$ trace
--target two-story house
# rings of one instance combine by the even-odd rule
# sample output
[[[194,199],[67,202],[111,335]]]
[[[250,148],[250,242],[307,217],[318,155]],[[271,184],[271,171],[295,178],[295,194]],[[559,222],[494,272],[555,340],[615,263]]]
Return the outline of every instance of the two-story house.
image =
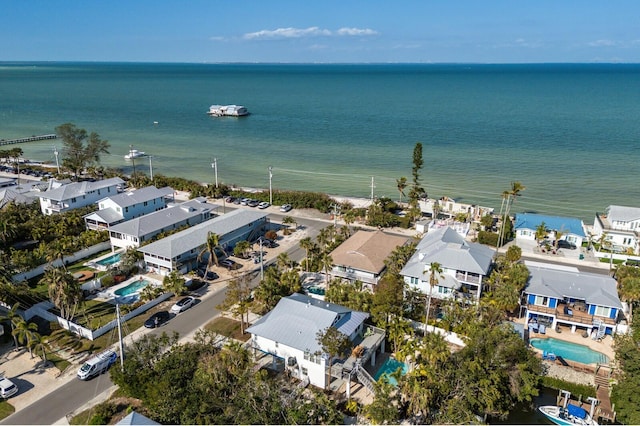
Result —
[[[44,191],[39,195],[41,210],[43,214],[48,215],[64,212],[96,203],[99,200],[109,196],[118,194],[123,189],[125,182],[120,178],[117,177],[93,182],[86,181],[70,183]]]
[[[159,189],[154,186],[150,186],[134,190],[127,191],[119,194],[104,198],[98,201],[98,210],[85,216],[85,222],[88,229],[101,230],[107,229],[111,226],[121,222],[145,215],[152,212],[160,210],[166,207],[167,202],[174,199],[174,190],[169,187]]]
[[[445,299],[456,296],[467,297],[476,300],[480,298],[484,281],[492,269],[494,250],[483,245],[466,241],[463,237],[450,227],[444,227],[429,232],[418,244],[414,254],[401,271],[404,281],[412,288],[420,291],[425,294],[430,293],[434,298]],[[438,285],[430,290],[430,265],[434,262],[439,263],[443,272],[438,278]]]
[[[542,236],[555,241],[558,230],[562,233],[561,239],[571,242],[577,247],[581,246],[586,237],[585,229],[583,221],[577,218],[554,216],[530,213],[519,213],[515,215],[514,227],[516,234],[516,240],[536,240],[536,231],[541,224],[544,224],[547,234]]]
[[[360,363],[369,360],[375,365],[375,354],[378,349],[384,350],[384,331],[364,324],[370,314],[352,310],[343,306],[318,300],[295,292],[292,296],[282,298],[274,309],[258,320],[246,331],[252,335],[250,343],[255,352],[261,352],[282,360],[293,376],[303,380],[308,379],[310,384],[325,389],[334,377],[343,378],[351,373],[357,361],[355,355],[335,364],[329,372],[329,354],[324,353],[318,339],[318,334],[330,327],[334,327],[349,338],[354,345],[362,348]]]
[[[396,236],[387,234],[381,231],[368,231],[360,230],[331,252],[331,257],[333,261],[333,267],[330,274],[335,277],[339,277],[351,281],[360,281],[371,289],[375,287],[386,269],[385,260],[397,247],[404,245],[408,241],[407,237]]]
[[[158,234],[175,230],[185,226],[192,226],[206,221],[212,218],[219,208],[217,205],[207,203],[205,197],[200,197],[178,204],[170,204],[167,208],[157,211],[111,226],[109,232],[112,249],[116,247],[122,248],[137,247],[150,240]]]
[[[577,268],[568,266],[525,261],[530,274],[529,280],[523,292],[523,305],[528,323],[541,324],[554,329],[558,326],[568,326],[572,332],[581,331],[589,336],[595,333],[595,337],[601,337],[607,334],[614,334],[620,321],[624,318],[623,307],[618,295],[616,281],[607,275],[580,272]]]
[[[151,271],[162,275],[166,275],[175,270],[185,274],[197,266],[197,258],[200,252],[205,248],[209,233],[218,234],[220,247],[229,251],[241,240],[253,241],[264,233],[267,222],[267,214],[261,211],[254,211],[242,209],[238,209],[188,228],[139,248],[138,251],[143,253],[145,263]]]
[[[636,254],[640,254],[640,208],[636,207],[629,207],[623,206],[611,205],[606,208],[605,213],[596,213],[593,228],[595,241],[599,240],[603,234],[606,234],[606,239],[612,246],[613,250],[621,252],[630,249]]]

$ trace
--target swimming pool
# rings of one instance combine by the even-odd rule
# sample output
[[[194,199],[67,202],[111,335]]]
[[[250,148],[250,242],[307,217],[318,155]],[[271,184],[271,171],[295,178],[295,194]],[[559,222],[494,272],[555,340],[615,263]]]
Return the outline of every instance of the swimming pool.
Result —
[[[114,291],[115,296],[128,296],[136,293],[143,288],[150,284],[148,280],[140,279],[131,283],[126,286]]]
[[[608,364],[609,360],[607,356],[591,349],[586,346],[560,340],[553,338],[539,339],[541,338],[535,338],[530,340],[530,344],[535,348],[552,353],[565,359],[585,364],[593,364],[597,363],[602,364]]]
[[[405,375],[408,371],[408,366],[404,363],[397,360],[393,358],[388,358],[385,362],[379,369],[376,373],[374,377],[376,381],[380,379],[383,375],[386,376],[390,384],[397,386],[398,384],[396,379],[392,375],[398,368],[402,368],[402,375]]]
[[[96,263],[102,266],[109,266],[114,264],[120,261],[120,253],[116,253],[100,260],[96,261]]]

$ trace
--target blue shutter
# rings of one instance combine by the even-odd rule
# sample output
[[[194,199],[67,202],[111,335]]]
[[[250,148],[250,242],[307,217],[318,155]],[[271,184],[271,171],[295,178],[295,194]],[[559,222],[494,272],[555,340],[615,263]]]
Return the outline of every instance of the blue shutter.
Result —
[[[588,305],[588,313],[591,315],[595,315],[596,307],[596,305]]]
[[[555,298],[550,298],[549,303],[549,307],[554,308],[556,308],[557,304],[557,299]]]
[[[528,304],[534,304],[535,302],[535,295],[531,294],[529,294],[528,297]]]
[[[617,314],[617,310],[616,308],[611,308],[610,313],[610,314],[609,318],[614,319],[616,318]]]

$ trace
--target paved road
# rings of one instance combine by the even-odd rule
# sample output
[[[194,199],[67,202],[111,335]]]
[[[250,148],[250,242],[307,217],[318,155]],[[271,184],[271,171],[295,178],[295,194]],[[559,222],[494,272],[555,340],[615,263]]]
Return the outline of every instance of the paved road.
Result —
[[[103,392],[113,386],[108,374],[104,374],[89,381],[81,381],[75,378],[72,379],[39,400],[3,420],[0,424],[14,425],[43,424],[53,424],[84,405]],[[163,327],[157,330],[150,331],[149,333],[159,334],[165,331],[169,333],[175,331],[179,333],[181,338],[189,335],[203,326],[220,313],[215,307],[224,301],[226,293],[226,287],[218,287],[214,290],[213,285],[208,290],[214,292],[201,298],[199,302],[190,309],[174,317]],[[298,225],[305,227],[307,234],[313,239],[326,223],[316,221],[309,219],[298,219]],[[305,252],[296,244],[286,251],[291,259],[298,261],[304,257]],[[259,283],[257,274],[252,283],[253,287]],[[135,338],[144,330],[139,330],[131,337]],[[266,263],[268,264],[276,261],[274,256]],[[130,337],[126,337],[125,344],[126,344]]]

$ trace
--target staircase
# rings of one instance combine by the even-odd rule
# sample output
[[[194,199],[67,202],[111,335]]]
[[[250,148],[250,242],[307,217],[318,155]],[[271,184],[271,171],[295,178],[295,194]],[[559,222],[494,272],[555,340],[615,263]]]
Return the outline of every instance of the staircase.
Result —
[[[616,414],[611,404],[610,397],[610,384],[609,379],[611,376],[611,370],[607,367],[599,365],[594,376],[594,380],[596,387],[596,396],[600,403],[597,407],[594,416],[597,419],[602,419],[611,422],[615,421]]]
[[[375,381],[373,377],[365,370],[362,368],[357,368],[355,374],[356,372],[356,377],[360,383],[364,385],[370,392],[375,393]]]
[[[593,325],[597,327],[597,331],[596,338],[597,340],[601,340],[605,335],[606,331],[606,324],[602,321],[598,319],[593,321]]]

